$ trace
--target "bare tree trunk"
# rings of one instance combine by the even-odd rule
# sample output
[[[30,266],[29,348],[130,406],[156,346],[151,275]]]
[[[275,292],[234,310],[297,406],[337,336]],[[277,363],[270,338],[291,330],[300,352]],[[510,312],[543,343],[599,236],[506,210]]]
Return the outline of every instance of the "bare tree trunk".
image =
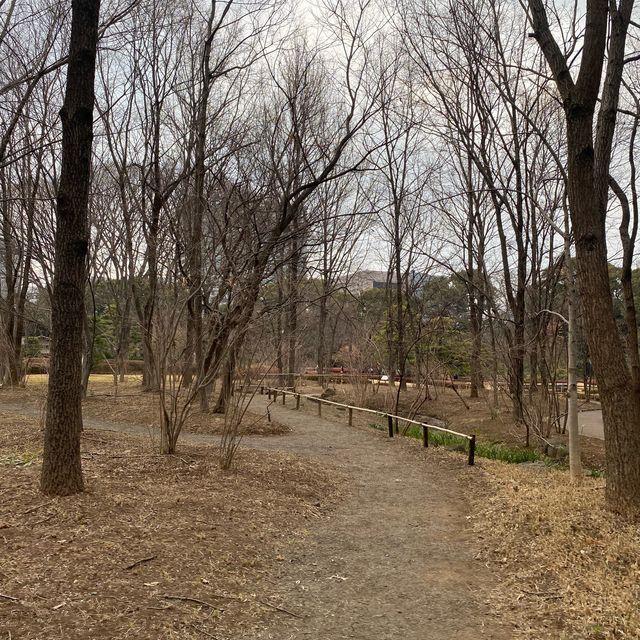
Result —
[[[229,402],[233,392],[234,377],[235,373],[237,357],[237,349],[232,347],[225,364],[222,379],[222,383],[219,396],[213,411],[215,413],[225,413],[227,409]]]
[[[41,486],[42,492],[52,495],[70,495],[83,491],[80,449],[80,433],[82,428],[81,379],[82,337],[84,313],[84,291],[89,234],[88,229],[88,208],[93,130],[94,83],[100,0],[72,0],[71,32],[65,101],[60,114],[63,128],[61,172],[57,198],[54,275],[52,301],[52,324],[50,368]]]
[[[498,370],[498,363],[497,344],[495,331],[492,314],[490,314],[488,320],[491,344],[492,362],[492,366],[491,370],[492,376],[493,398],[493,410],[497,412],[499,405],[499,393]]]
[[[481,318],[477,304],[473,303],[470,310],[471,324],[470,322],[472,346],[470,360],[470,376],[471,380],[470,389],[470,398],[479,398],[479,390],[483,387],[481,358],[482,342]]]
[[[160,387],[160,382],[157,375],[157,368],[155,360],[154,342],[154,319],[158,281],[158,244],[160,220],[160,213],[163,206],[163,198],[157,193],[153,196],[151,217],[147,242],[148,280],[148,288],[142,308],[143,358],[143,379],[142,383],[144,391],[158,391]],[[137,288],[134,288],[134,295],[136,295]]]
[[[576,332],[577,328],[576,313],[577,293],[575,287],[573,268],[571,260],[568,214],[565,226],[565,265],[567,284],[568,330],[568,353],[567,360],[568,364],[567,413],[567,425],[569,444],[569,459],[570,475],[573,482],[577,483],[582,480],[582,471],[578,417],[577,384],[577,374],[576,361],[577,345]]]
[[[283,324],[282,320],[283,316],[283,302],[284,298],[282,282],[278,276],[277,287],[277,304],[278,304],[276,316],[276,341],[276,367],[279,374],[277,385],[280,386],[284,386],[284,379],[282,375],[284,371],[283,340]]]
[[[122,316],[121,314],[116,354],[116,363],[115,370],[120,382],[124,382],[127,372],[127,365],[131,331],[131,293],[129,288],[127,295]]]
[[[325,373],[326,367],[326,328],[328,316],[327,301],[327,295],[326,290],[323,290],[319,303],[318,337],[317,354],[317,365],[319,377]]]
[[[606,499],[610,508],[631,517],[640,517],[640,430],[636,427],[640,410],[640,392],[635,385],[628,367],[614,314],[608,271],[606,219],[611,152],[615,127],[627,32],[633,7],[633,0],[624,0],[610,9],[606,0],[588,0],[586,18],[588,27],[585,31],[580,71],[575,82],[553,37],[542,0],[528,0],[536,38],[552,71],[565,108],[568,150],[568,191],[571,217],[576,240],[577,280],[583,308],[590,355],[593,360],[602,407],[606,447],[607,471]],[[594,136],[594,115],[599,96],[605,55],[608,50],[607,65],[600,103],[597,129]]]
[[[299,240],[297,236],[298,230],[297,222],[294,220],[292,228],[293,232],[292,245],[292,253],[289,266],[289,276],[287,320],[288,348],[288,373],[287,386],[291,388],[295,387],[295,372],[297,365],[297,339],[299,284]]]

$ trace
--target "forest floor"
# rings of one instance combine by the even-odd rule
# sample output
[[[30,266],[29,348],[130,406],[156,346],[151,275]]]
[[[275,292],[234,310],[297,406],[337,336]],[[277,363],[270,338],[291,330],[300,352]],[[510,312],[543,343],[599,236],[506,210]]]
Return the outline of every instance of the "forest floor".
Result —
[[[570,487],[566,473],[539,465],[508,465],[482,459],[471,469],[462,455],[440,448],[422,449],[417,441],[401,438],[390,440],[364,423],[347,428],[344,412],[313,414],[311,402],[299,412],[271,403],[269,411],[288,432],[270,438],[246,436],[232,473],[219,471],[215,434],[183,434],[177,456],[157,456],[157,432],[147,424],[86,417],[82,457],[88,491],[74,498],[48,499],[37,492],[42,440],[37,394],[0,390],[0,632],[14,639],[207,638],[248,640],[355,639],[363,640],[476,638],[585,639],[640,637],[637,603],[640,598],[640,529],[620,522],[604,509],[604,479],[586,478],[582,487]],[[269,402],[265,396],[254,399],[253,414],[262,416]]]
[[[512,624],[501,620],[487,603],[495,579],[475,557],[479,551],[469,525],[470,495],[478,480],[460,457],[443,450],[426,452],[403,439],[390,442],[374,430],[352,428],[281,407],[270,407],[277,421],[292,428],[288,434],[271,437],[247,437],[231,474],[218,470],[215,435],[184,434],[178,456],[158,456],[145,426],[87,418],[82,440],[87,492],[72,498],[48,499],[37,492],[42,436],[38,425],[37,402],[27,403],[22,414],[16,413],[16,396],[0,391],[0,544],[3,548],[0,570],[1,628],[13,638],[162,638],[277,639],[302,638],[343,639],[491,638],[509,640],[516,632]],[[254,412],[263,413],[267,398],[256,398]]]

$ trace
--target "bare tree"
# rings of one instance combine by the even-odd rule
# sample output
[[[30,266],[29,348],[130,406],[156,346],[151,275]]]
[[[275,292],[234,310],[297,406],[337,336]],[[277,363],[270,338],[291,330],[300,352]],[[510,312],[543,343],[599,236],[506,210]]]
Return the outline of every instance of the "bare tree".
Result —
[[[550,26],[546,8],[541,0],[528,0],[533,33],[552,72],[565,112],[567,135],[567,183],[572,225],[576,240],[577,280],[583,306],[586,333],[597,379],[603,413],[608,475],[606,498],[610,508],[633,518],[640,517],[640,432],[637,428],[637,417],[640,413],[640,382],[629,368],[614,316],[608,269],[606,226],[612,145],[616,126],[618,105],[625,61],[625,48],[634,0],[622,0],[618,3],[609,3],[604,0],[587,0],[580,68],[573,77],[566,54],[555,39]],[[594,132],[596,108],[598,103],[597,127]]]
[[[88,205],[92,149],[95,64],[98,35],[99,0],[74,0],[72,7],[71,31],[65,100],[61,114],[63,132],[61,176],[58,190],[55,264],[52,301],[52,336],[49,384],[41,485],[43,493],[58,495],[70,495],[84,490],[80,454],[80,433],[82,429],[81,392],[81,367],[84,308],[84,292],[88,243]]]

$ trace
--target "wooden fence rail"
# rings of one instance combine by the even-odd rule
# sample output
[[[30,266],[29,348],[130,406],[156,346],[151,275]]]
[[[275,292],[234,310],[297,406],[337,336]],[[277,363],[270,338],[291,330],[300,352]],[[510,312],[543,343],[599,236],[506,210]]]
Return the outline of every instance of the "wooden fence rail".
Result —
[[[270,400],[277,401],[278,395],[282,396],[282,404],[286,406],[286,396],[292,396],[296,402],[296,409],[300,411],[300,402],[301,398],[317,403],[318,416],[322,417],[322,406],[327,405],[348,410],[348,425],[353,425],[353,411],[370,414],[386,418],[389,437],[394,438],[394,421],[395,423],[395,433],[398,434],[398,423],[402,422],[417,426],[423,430],[423,447],[429,447],[429,431],[431,430],[449,434],[464,439],[468,441],[468,465],[474,465],[475,455],[476,436],[462,433],[441,427],[380,411],[341,403],[314,396],[302,394],[294,390],[271,387],[260,385],[260,395],[267,393]]]

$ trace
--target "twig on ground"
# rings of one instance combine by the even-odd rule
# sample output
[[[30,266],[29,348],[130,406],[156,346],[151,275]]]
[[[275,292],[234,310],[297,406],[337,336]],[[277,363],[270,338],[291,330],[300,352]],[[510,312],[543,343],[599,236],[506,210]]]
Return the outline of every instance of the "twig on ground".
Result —
[[[0,593],[0,598],[6,599],[12,601],[18,602],[20,600],[16,597],[15,597]]]
[[[178,596],[165,594],[160,597],[166,599],[175,600],[194,603],[197,604],[221,611],[225,610],[215,605],[205,601],[190,597],[184,596]]]
[[[302,619],[304,616],[293,612],[280,606],[274,605],[263,600],[259,600],[258,602],[263,605],[292,616],[296,618]]]
[[[564,597],[563,595],[559,594],[555,594],[551,592],[538,592],[534,591],[520,590],[524,594],[540,597],[544,599],[560,599]]]
[[[206,636],[215,640],[218,640],[218,636],[215,636],[194,624],[192,624],[188,625],[198,632]]]
[[[109,444],[109,441],[99,438],[89,436],[83,433],[81,437],[82,437],[83,440],[88,440],[105,444]]]
[[[41,508],[49,505],[53,503],[53,501],[48,501],[48,502],[37,505],[21,513],[21,515],[26,515],[35,511]]]
[[[153,555],[136,561],[129,565],[124,568],[126,570],[130,570],[138,566],[151,561],[157,558],[157,555]]]

